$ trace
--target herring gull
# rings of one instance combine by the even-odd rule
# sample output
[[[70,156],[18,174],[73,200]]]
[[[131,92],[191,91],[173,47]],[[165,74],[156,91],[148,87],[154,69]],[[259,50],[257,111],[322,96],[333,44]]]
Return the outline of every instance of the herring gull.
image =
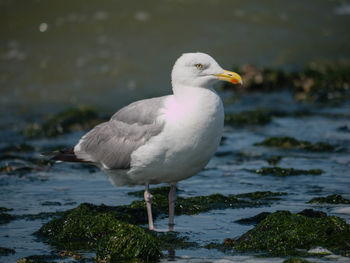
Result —
[[[236,73],[225,70],[209,55],[202,53],[185,53],[177,59],[172,70],[171,77],[173,94],[166,96],[137,101],[121,109],[113,115],[109,121],[99,124],[83,136],[75,146],[71,148],[53,152],[53,160],[60,161],[92,163],[99,167],[103,170],[114,185],[145,185],[144,197],[147,209],[149,229],[154,230],[151,207],[152,196],[149,190],[149,184],[169,183],[170,187],[169,196],[169,229],[174,230],[174,212],[176,196],[176,183],[194,175],[203,169],[217,149],[221,139],[224,122],[224,112],[222,100],[212,87],[219,80],[242,84],[242,78]]]

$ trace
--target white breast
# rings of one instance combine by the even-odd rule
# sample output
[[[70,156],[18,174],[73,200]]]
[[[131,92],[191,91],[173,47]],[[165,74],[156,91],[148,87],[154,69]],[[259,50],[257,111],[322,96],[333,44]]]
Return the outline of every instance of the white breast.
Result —
[[[131,168],[128,174],[132,180],[144,181],[144,183],[160,183],[165,182],[170,183],[185,179],[196,174],[207,164],[219,145],[222,133],[224,118],[224,112],[222,102],[220,98],[215,91],[206,89],[196,88],[192,90],[187,90],[186,96],[182,97],[169,96],[165,104],[165,106],[160,118],[166,122],[163,130],[159,135],[154,137],[145,145],[141,147],[132,154]]]

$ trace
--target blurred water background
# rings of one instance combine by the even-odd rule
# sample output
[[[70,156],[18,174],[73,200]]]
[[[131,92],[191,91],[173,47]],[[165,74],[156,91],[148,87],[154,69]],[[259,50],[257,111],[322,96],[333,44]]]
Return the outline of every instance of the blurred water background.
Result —
[[[350,2],[337,0],[283,1],[274,0],[260,1],[215,0],[205,1],[194,0],[182,1],[108,1],[78,0],[74,1],[0,0],[0,100],[2,117],[11,113],[41,113],[45,110],[55,110],[64,108],[70,105],[85,104],[97,106],[101,110],[111,112],[133,100],[171,93],[170,74],[173,63],[182,53],[197,51],[209,53],[226,69],[235,65],[250,64],[291,69],[300,68],[312,62],[349,60],[350,54],[350,33],[348,27],[350,23]]]

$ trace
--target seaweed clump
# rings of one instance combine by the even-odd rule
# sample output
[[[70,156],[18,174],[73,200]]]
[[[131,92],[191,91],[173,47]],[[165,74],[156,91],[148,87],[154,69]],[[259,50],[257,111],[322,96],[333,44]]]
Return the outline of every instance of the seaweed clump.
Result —
[[[312,263],[309,261],[304,259],[293,257],[290,258],[285,260],[284,259],[283,263]]]
[[[287,195],[287,193],[285,192],[280,192],[262,191],[255,191],[257,192],[253,192],[240,194],[235,195],[236,197],[241,198],[248,198],[252,200],[267,199],[274,199],[279,196]]]
[[[0,255],[5,256],[7,256],[11,254],[15,254],[17,252],[13,249],[12,249],[4,247],[0,247]]]
[[[238,91],[242,93],[254,91],[264,92],[285,89],[290,89],[294,94],[295,101],[303,101],[321,103],[335,103],[345,101],[350,98],[349,85],[350,87],[350,67],[349,63],[329,64],[325,64],[313,63],[301,71],[289,72],[276,69],[263,68],[263,69],[257,67],[253,65],[245,65],[239,68],[233,69],[242,76],[244,87],[238,88]],[[230,89],[234,86],[228,83],[224,83],[223,89]]]
[[[272,137],[268,138],[261,142],[256,144],[256,145],[268,147],[276,147],[284,149],[301,149],[309,151],[318,152],[323,152],[332,151],[334,150],[334,146],[324,142],[318,142],[313,144],[307,141],[299,140],[292,137],[289,137],[285,136],[283,137]]]
[[[292,168],[283,168],[279,167],[275,166],[277,167],[263,167],[259,169],[255,170],[251,170],[254,172],[261,175],[269,175],[281,177],[291,176],[300,175],[318,175],[322,174],[323,170],[319,169],[301,170]]]
[[[42,226],[36,234],[47,239],[53,245],[61,249],[68,250],[72,250],[91,249],[96,251],[96,255],[98,259],[105,260],[109,262],[115,262],[119,260],[126,260],[134,258],[138,258],[147,261],[151,261],[160,258],[161,254],[159,247],[159,239],[152,234],[151,232],[140,227],[126,222],[127,219],[132,218],[119,210],[126,207],[116,207],[116,208],[105,206],[96,206],[89,204],[80,204],[77,208],[69,210],[62,216],[54,219]],[[130,209],[130,212],[135,209]]]
[[[268,111],[261,109],[256,109],[258,110],[244,111],[245,112],[226,114],[225,117],[225,122],[226,124],[245,125],[264,125],[270,123],[272,120],[272,116]]]
[[[233,243],[236,250],[241,251],[246,251],[265,252],[271,255],[277,255],[282,256],[299,254],[298,249],[304,249],[308,250],[316,246],[324,247],[334,252],[339,252],[346,255],[350,253],[350,225],[340,218],[335,216],[315,217],[310,217],[300,214],[293,214],[288,211],[278,211],[269,215],[254,228],[241,236]]]
[[[233,195],[226,196],[221,194],[213,194],[208,196],[200,196],[185,198],[181,197],[177,197],[175,208],[175,214],[179,215],[180,214],[194,215],[214,209],[238,208],[245,207],[251,207],[259,205],[257,203],[240,199]],[[158,213],[168,213],[168,201],[167,196],[160,194],[153,194],[152,205],[152,210]],[[144,200],[134,201],[129,207],[136,208],[140,208],[145,209],[146,206]]]
[[[237,223],[244,225],[256,225],[266,218],[267,216],[271,214],[272,213],[267,212],[263,212],[254,216],[246,218],[244,218],[234,221]]]
[[[43,136],[48,137],[54,137],[66,133],[73,131],[80,130],[85,130],[91,128],[97,124],[101,122],[95,110],[91,108],[87,107],[80,107],[76,108],[71,108],[63,111],[51,117],[41,124],[35,123],[31,125],[25,130],[24,134],[28,137],[39,137]]]
[[[313,198],[307,203],[329,204],[350,204],[350,200],[345,198],[338,194],[334,194],[326,197],[319,197]]]
[[[16,217],[13,215],[6,213],[5,212],[11,211],[14,209],[10,209],[5,207],[0,207],[0,224],[4,224],[9,222],[15,219]]]
[[[198,196],[185,198],[181,197],[177,197],[175,208],[175,214],[179,215],[182,214],[192,215],[197,214],[211,210],[216,209],[239,208],[260,206],[264,204],[266,200],[276,199],[279,196],[288,194],[284,192],[256,191],[258,192],[253,192],[235,195],[230,195],[214,194],[207,196]],[[153,196],[152,203],[152,211],[157,214],[164,214],[168,213],[168,195],[169,187],[160,187],[151,189],[151,192]],[[146,209],[146,203],[142,200],[136,200],[131,203],[130,207],[137,209]],[[139,197],[143,197],[143,191],[137,191],[135,192],[129,192],[128,195],[134,195]],[[257,202],[261,200],[263,202]]]

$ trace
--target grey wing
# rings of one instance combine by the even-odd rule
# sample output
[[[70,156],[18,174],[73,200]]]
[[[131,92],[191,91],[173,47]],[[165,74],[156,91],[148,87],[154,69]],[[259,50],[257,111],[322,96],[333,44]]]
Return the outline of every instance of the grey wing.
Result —
[[[112,116],[111,120],[97,126],[81,138],[79,142],[74,148],[74,152],[77,157],[85,161],[101,164],[103,166],[110,169],[126,169],[130,167],[131,155],[136,149],[143,145],[151,138],[157,135],[163,130],[164,122],[159,120],[160,111],[163,105],[165,97],[160,97],[151,99],[143,100],[133,103],[123,108]]]

